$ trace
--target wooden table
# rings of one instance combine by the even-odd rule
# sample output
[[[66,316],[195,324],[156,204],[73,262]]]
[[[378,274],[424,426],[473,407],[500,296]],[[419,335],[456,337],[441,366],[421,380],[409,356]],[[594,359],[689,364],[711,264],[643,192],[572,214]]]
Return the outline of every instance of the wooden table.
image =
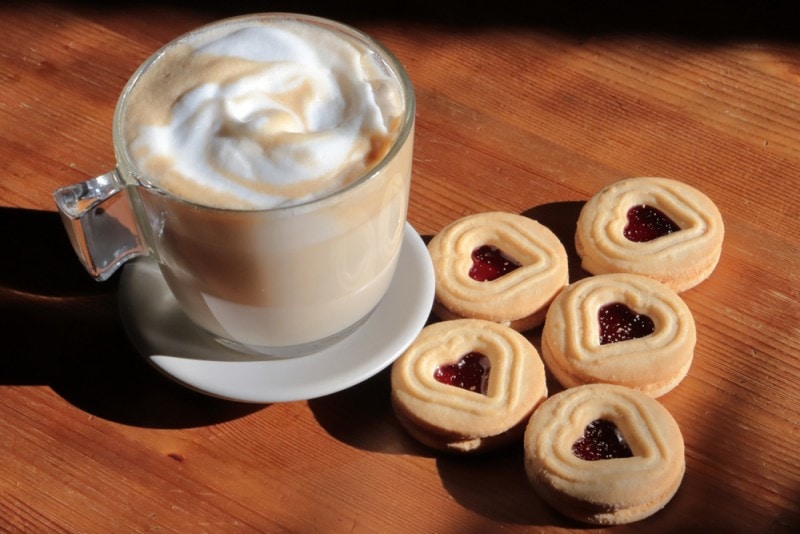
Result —
[[[57,2],[0,6],[0,225],[3,251],[0,271],[0,532],[430,532],[449,533],[562,531],[578,527],[545,506],[526,483],[520,445],[478,459],[437,455],[408,438],[391,412],[386,371],[344,392],[317,399],[265,406],[222,401],[179,386],[150,368],[129,343],[117,311],[117,278],[99,285],[82,270],[68,245],[51,197],[53,189],[101,174],[113,166],[110,127],[117,94],[134,68],[163,42],[202,23],[256,9],[293,9],[337,18],[373,34],[395,52],[410,72],[418,99],[417,143],[409,220],[422,235],[431,235],[459,216],[492,209],[531,214],[555,230],[569,247],[579,206],[604,185],[626,177],[650,175],[680,179],[701,189],[720,206],[727,232],[721,261],[710,279],[683,295],[697,321],[698,343],[689,377],[661,400],[680,423],[686,443],[687,474],[677,496],[663,511],[640,523],[614,530],[660,532],[786,532],[800,527],[800,254],[800,40],[793,29],[798,9],[760,11],[724,2],[728,10],[701,14],[693,5],[606,11],[569,2],[515,10],[503,1],[483,4],[480,9],[414,1],[386,14],[361,1],[346,9],[319,3],[201,3],[194,7]]]

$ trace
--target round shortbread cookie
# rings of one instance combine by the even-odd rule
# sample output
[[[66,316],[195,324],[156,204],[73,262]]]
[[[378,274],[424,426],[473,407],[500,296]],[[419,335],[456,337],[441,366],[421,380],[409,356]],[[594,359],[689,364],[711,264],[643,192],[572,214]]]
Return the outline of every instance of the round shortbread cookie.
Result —
[[[608,525],[629,523],[643,519],[662,509],[677,492],[685,472],[684,442],[679,426],[667,409],[652,397],[626,387],[607,384],[591,384],[565,390],[550,397],[533,413],[524,436],[525,466],[528,477],[534,489],[545,501],[568,517],[591,524]]]
[[[692,362],[696,340],[695,321],[688,307],[678,294],[658,281],[638,275],[621,273],[593,276],[571,284],[559,294],[549,308],[542,334],[542,357],[547,367],[563,386],[568,387],[597,382],[618,384],[636,389],[654,397],[659,397],[674,388],[686,375]]]
[[[566,250],[555,234],[542,224],[525,216],[503,212],[488,212],[467,216],[452,222],[432,238],[428,245],[436,276],[436,295],[434,311],[441,319],[475,318],[500,323],[519,331],[526,331],[542,323],[548,306],[554,297],[568,282],[568,267]]]
[[[392,404],[399,421],[413,437],[425,444],[439,450],[468,453],[491,449],[521,438],[530,414],[547,396],[544,366],[535,347],[520,333],[508,327],[493,322],[475,319],[460,319],[431,324],[425,327],[417,338],[393,365],[391,370]]]
[[[686,290],[705,280],[715,268],[720,257],[724,234],[722,217],[716,205],[704,194],[692,186],[672,179],[653,177],[623,179],[604,188],[584,205],[578,218],[575,242],[584,269],[593,274],[624,272],[643,275],[659,280],[678,292]]]

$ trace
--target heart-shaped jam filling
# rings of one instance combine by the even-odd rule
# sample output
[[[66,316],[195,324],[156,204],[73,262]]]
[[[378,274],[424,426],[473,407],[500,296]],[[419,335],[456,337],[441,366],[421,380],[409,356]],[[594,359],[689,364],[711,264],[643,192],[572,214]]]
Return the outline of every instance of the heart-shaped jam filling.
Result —
[[[633,242],[647,242],[663,236],[680,230],[680,228],[676,223],[660,210],[645,204],[631,207],[627,213],[628,222],[623,231],[624,236],[629,240]]]
[[[498,248],[490,245],[482,245],[472,251],[471,255],[473,263],[468,275],[473,279],[481,282],[494,280],[520,267],[520,264],[506,255]]]
[[[487,395],[489,374],[491,365],[488,357],[478,352],[470,352],[461,357],[456,363],[438,367],[434,373],[434,378],[441,383],[462,388],[471,391]]]
[[[636,312],[623,303],[617,302],[603,305],[598,312],[598,320],[600,328],[600,344],[602,345],[640,338],[644,337],[653,333],[655,329],[655,325],[650,317]]]
[[[574,442],[572,446],[572,452],[580,459],[591,461],[619,458],[628,458],[634,456],[619,428],[612,422],[605,419],[598,419],[591,422],[585,427],[583,436]]]

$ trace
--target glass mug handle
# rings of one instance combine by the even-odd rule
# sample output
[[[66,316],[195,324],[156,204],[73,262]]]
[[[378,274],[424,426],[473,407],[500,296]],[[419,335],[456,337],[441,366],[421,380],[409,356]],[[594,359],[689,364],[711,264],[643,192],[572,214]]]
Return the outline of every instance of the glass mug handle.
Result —
[[[137,224],[128,188],[116,169],[93,179],[60,188],[54,192],[54,198],[73,248],[86,269],[97,281],[105,281],[125,262],[135,257],[149,254]]]

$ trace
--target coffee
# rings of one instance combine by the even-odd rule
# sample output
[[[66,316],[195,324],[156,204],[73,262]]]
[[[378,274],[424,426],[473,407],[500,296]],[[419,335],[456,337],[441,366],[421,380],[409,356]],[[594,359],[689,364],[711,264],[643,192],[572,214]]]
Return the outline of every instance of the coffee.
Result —
[[[188,36],[168,46],[139,78],[129,96],[122,120],[125,142],[133,162],[149,183],[178,197],[203,205],[241,209],[260,209],[297,204],[325,196],[354,181],[384,157],[399,129],[403,106],[401,90],[375,51],[357,40],[327,28],[302,22],[292,17],[273,17],[269,21],[235,20]]]
[[[113,128],[117,168],[101,176],[57,191],[55,197],[76,251],[91,274],[103,281],[131,257],[146,255],[154,259],[183,311],[198,325],[225,343],[251,347],[261,353],[283,356],[310,352],[347,334],[365,320],[383,297],[394,275],[404,233],[410,181],[414,131],[414,94],[403,67],[387,50],[366,35],[339,23],[304,15],[260,14],[221,21],[183,35],[157,52],[138,69],[124,89],[117,106]]]

